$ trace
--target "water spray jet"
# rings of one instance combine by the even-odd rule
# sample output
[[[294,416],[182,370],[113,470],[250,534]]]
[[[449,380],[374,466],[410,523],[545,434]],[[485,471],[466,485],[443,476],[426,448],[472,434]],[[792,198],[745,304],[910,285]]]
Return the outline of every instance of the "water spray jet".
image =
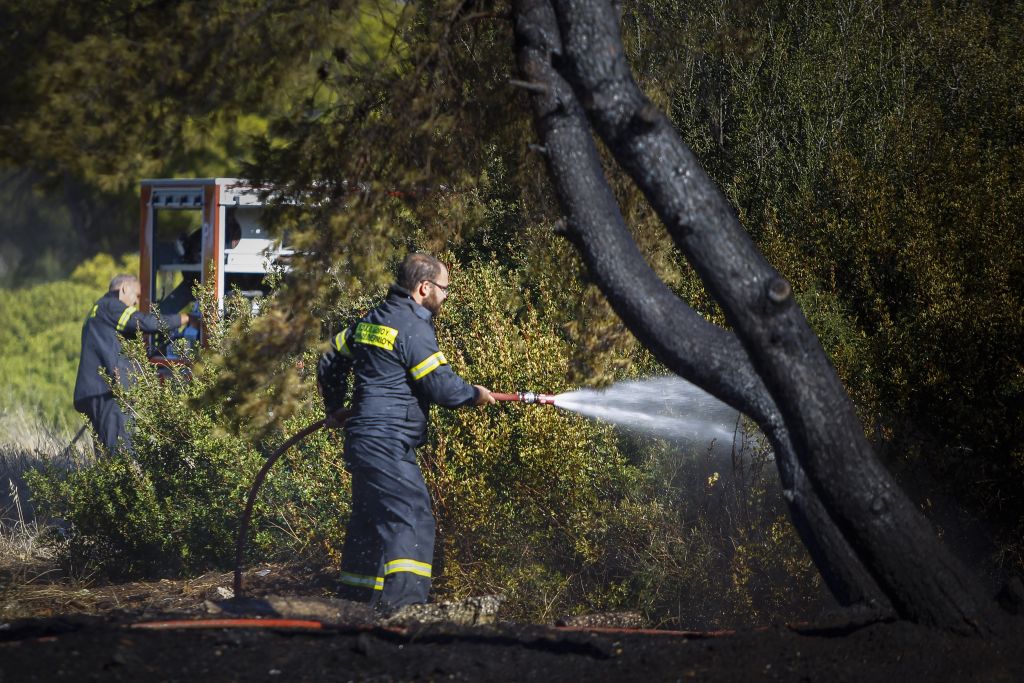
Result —
[[[579,389],[557,394],[550,394],[525,391],[492,394],[496,401],[541,405],[549,405],[593,419],[597,419],[652,436],[701,443],[717,442],[723,444],[731,442],[737,425],[737,412],[684,379],[674,376],[666,376],[620,382],[604,389]]]

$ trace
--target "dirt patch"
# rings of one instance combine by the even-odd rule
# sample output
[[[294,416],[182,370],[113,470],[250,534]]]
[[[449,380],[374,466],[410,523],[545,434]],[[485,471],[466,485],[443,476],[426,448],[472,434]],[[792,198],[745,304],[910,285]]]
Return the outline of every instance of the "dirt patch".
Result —
[[[413,620],[378,620],[365,606],[334,599],[331,579],[310,570],[266,566],[247,572],[245,599],[226,598],[231,574],[210,574],[188,580],[90,586],[54,584],[20,592],[15,604],[3,603],[4,613],[28,618],[0,617],[0,682],[81,680],[296,681],[347,680],[580,681],[738,681],[761,680],[800,681],[1017,681],[1024,680],[1024,626],[1019,617],[1008,638],[985,640],[959,637],[900,622],[853,623],[846,621],[704,633],[625,628],[629,620],[577,620],[572,627],[507,623],[468,626],[445,621],[426,625]],[[459,611],[447,608],[438,612],[450,617]]]
[[[353,624],[314,628],[274,628],[140,629],[132,619],[81,617],[24,621],[10,625],[0,633],[0,680],[35,681],[90,680],[291,681],[352,680],[625,681],[680,680],[727,681],[773,680],[788,681],[863,681],[900,680],[1015,682],[1024,679],[1024,643],[1018,634],[1011,640],[982,640],[959,638],[902,623],[876,624],[851,630],[796,630],[782,626],[709,637],[696,634],[572,630],[519,624],[467,627],[441,624],[400,628]]]
[[[87,578],[73,580],[59,577],[59,571],[51,566],[40,565],[35,571],[20,567],[17,575],[0,570],[0,585],[6,584],[6,589],[0,590],[0,620],[5,621],[28,618],[79,615],[100,615],[123,610],[157,614],[179,613],[186,614],[204,614],[217,611],[212,604],[232,597],[232,573],[208,573],[194,578],[131,582],[118,584],[91,580]],[[332,595],[336,587],[330,575],[303,567],[276,565],[263,565],[244,573],[247,595],[254,597],[277,595],[325,597]]]

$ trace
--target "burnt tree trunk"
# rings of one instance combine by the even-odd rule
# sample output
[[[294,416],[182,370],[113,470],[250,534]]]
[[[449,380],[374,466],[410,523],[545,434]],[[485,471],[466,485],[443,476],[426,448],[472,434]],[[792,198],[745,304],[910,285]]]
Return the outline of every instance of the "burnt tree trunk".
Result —
[[[901,617],[965,633],[985,633],[995,624],[992,602],[940,544],[927,521],[901,492],[873,454],[843,386],[792,297],[789,285],[763,258],[739,224],[727,202],[680,139],[667,119],[637,88],[623,54],[617,16],[608,3],[567,0],[519,0],[514,3],[519,66],[530,83],[536,122],[567,223],[567,232],[588,265],[589,271],[627,326],[669,368],[755,419],[773,444],[793,521],[839,602],[884,605],[886,597]],[[649,268],[630,236],[605,179],[590,132],[591,124],[648,198],[673,237],[725,311],[735,335],[710,324],[671,293]]]
[[[861,605],[885,611],[890,606],[833,523],[800,469],[780,414],[735,336],[708,322],[683,302],[653,273],[633,241],[605,178],[584,112],[567,84],[552,67],[552,55],[559,53],[557,32],[550,4],[546,2],[518,3],[517,27],[519,67],[530,79],[531,87],[544,93],[533,100],[536,119],[558,195],[567,215],[567,234],[583,256],[594,279],[628,327],[666,366],[756,420],[768,437],[775,451],[785,496],[794,524],[833,594],[842,606]],[[665,321],[673,321],[675,333],[666,335]]]

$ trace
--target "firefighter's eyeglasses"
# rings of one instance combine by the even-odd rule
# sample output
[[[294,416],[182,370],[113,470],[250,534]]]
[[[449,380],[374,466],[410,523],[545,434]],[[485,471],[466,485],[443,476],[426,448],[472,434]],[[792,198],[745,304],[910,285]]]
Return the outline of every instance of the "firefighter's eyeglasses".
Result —
[[[438,288],[446,295],[448,294],[450,285],[443,286],[433,281],[434,280],[425,280]]]

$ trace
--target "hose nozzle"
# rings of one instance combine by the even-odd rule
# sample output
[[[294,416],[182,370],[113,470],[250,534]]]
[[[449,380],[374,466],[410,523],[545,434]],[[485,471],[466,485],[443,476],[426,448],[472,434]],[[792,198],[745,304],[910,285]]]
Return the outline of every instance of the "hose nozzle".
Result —
[[[519,402],[527,404],[532,404],[553,405],[555,401],[555,396],[551,394],[538,393],[530,391],[522,391],[511,393],[491,393],[496,401],[504,401]]]

